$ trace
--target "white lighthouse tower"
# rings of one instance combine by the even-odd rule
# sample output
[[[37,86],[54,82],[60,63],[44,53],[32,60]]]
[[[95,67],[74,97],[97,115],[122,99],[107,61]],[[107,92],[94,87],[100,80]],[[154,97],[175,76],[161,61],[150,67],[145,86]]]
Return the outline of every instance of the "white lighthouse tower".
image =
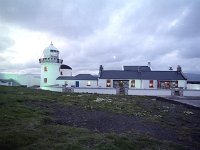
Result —
[[[63,60],[61,59],[59,59],[59,52],[57,48],[53,46],[52,42],[48,47],[44,49],[43,53],[43,57],[39,59],[39,63],[41,64],[41,73],[40,88],[42,89],[49,90],[51,86],[57,85],[56,84],[56,80],[60,75],[60,67],[63,62]]]

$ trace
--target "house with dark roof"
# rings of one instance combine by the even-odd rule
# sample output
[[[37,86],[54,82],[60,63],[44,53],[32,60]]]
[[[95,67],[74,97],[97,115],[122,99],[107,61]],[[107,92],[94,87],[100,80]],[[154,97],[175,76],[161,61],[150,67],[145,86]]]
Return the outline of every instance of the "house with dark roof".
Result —
[[[137,90],[143,91],[140,95],[145,95],[144,90],[150,92],[146,95],[171,95],[173,89],[175,94],[177,90],[180,94],[180,90],[186,89],[187,85],[187,80],[181,70],[179,65],[176,71],[152,71],[149,66],[124,66],[122,70],[104,70],[102,65],[99,70],[99,76],[94,76],[90,74],[79,74],[75,76],[65,76],[61,75],[56,79],[56,83],[61,86],[69,87],[73,87],[75,90],[79,88],[85,88],[83,92],[90,92],[93,90],[98,93],[98,90],[101,90],[101,93],[115,93],[115,94],[119,93],[122,94],[135,95],[139,94]],[[134,92],[137,91],[137,93]]]
[[[125,66],[124,65],[123,70],[105,70],[101,69],[99,75],[98,86],[100,87],[113,88],[120,89],[121,93],[126,93],[130,90],[143,89],[169,89],[167,90],[176,89],[185,89],[187,84],[187,80],[185,76],[183,74],[181,70],[180,66],[178,66],[177,71],[153,71],[147,66]]]
[[[79,74],[75,76],[60,76],[56,79],[58,84],[60,85],[64,85],[66,87],[78,87],[76,88],[81,87],[97,87],[98,78],[96,75],[96,77],[90,74]]]
[[[194,74],[188,73],[184,73],[185,77],[186,75],[187,81],[187,89],[194,90],[200,90],[200,74]]]
[[[102,94],[116,94],[139,95],[174,95],[174,94],[190,96],[200,96],[200,93],[198,89],[200,84],[200,80],[189,76],[187,77],[183,74],[180,66],[178,66],[176,71],[173,71],[172,67],[167,71],[155,71],[151,69],[151,64],[152,63],[148,62],[147,66],[123,66],[123,70],[104,70],[102,65],[100,65],[99,70],[99,76],[94,76],[90,74],[79,74],[75,76],[72,76],[72,69],[70,66],[63,64],[63,59],[60,59],[59,54],[59,50],[51,43],[48,47],[44,49],[42,57],[38,60],[41,65],[40,88],[46,90],[58,91],[60,92],[67,88],[72,89],[73,92],[104,93]],[[21,85],[27,85],[28,87],[27,80],[25,83],[17,79]],[[3,84],[8,84],[4,81],[0,81],[2,85]],[[189,90],[189,86],[193,91]],[[30,85],[34,85],[31,82]]]

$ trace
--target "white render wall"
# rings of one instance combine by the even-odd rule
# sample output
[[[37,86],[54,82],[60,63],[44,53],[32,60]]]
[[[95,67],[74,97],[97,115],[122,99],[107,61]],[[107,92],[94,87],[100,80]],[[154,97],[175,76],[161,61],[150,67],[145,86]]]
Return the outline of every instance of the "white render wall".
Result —
[[[142,84],[142,81],[141,80],[137,80],[136,78],[135,83],[135,87],[131,87],[131,81],[135,79],[129,79],[129,88],[135,89],[136,87],[136,89],[141,88]]]
[[[157,80],[153,80],[153,88],[149,88],[149,86],[150,80],[141,80],[142,85],[141,88],[144,89],[157,89]]]
[[[178,80],[178,87],[181,87],[185,89],[187,86],[187,81],[185,80]]]
[[[190,90],[188,89],[195,90],[200,90],[200,84],[187,84],[187,89]]]
[[[149,89],[149,80],[142,80],[142,89]]]
[[[153,96],[171,96],[171,90],[165,89],[128,89],[128,95],[138,95]]]
[[[79,81],[79,87],[89,87],[87,88],[92,87],[97,87],[97,80],[74,80],[76,81],[74,82]],[[90,82],[90,86],[88,86],[88,82]]]
[[[74,88],[74,92],[77,93],[92,93],[107,94],[115,94],[116,96],[116,92],[117,93],[115,88]]]
[[[67,84],[66,88],[67,87],[73,87],[71,86],[75,87],[76,85],[76,81],[79,81],[79,87],[89,87],[87,88],[93,87],[97,87],[97,82],[99,81],[96,80],[56,80],[56,84],[59,84],[59,86],[65,85],[65,81]],[[88,85],[88,81],[90,82],[90,86],[86,86]]]
[[[42,90],[47,90],[57,92],[62,92],[62,87],[58,87],[54,86],[56,87],[42,87]]]
[[[142,86],[142,81],[140,80],[135,80],[135,88],[140,89]]]
[[[200,90],[184,90],[183,92],[183,96],[200,96]]]
[[[60,76],[68,76],[72,76],[72,70],[70,69],[60,69],[60,72],[62,72],[62,75],[60,73]]]
[[[113,88],[113,80],[109,79],[107,80],[111,80],[111,87],[106,87],[106,85],[107,79],[99,79],[98,82],[98,87],[105,88]]]
[[[60,63],[41,63],[41,75],[40,86],[43,90],[43,87],[51,85],[55,85],[56,84],[56,80],[60,74],[59,67],[60,69]],[[44,83],[44,78],[47,78],[47,83]],[[47,71],[44,71],[44,67],[47,67]]]
[[[56,84],[58,84],[60,86],[66,85],[64,84],[67,83],[66,87],[70,87],[75,86],[75,80],[56,80]]]

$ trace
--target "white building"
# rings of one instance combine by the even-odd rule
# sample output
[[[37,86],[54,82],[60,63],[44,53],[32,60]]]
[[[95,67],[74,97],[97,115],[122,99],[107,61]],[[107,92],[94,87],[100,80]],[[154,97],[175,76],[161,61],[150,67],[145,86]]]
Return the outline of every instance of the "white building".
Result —
[[[40,75],[38,74],[18,74],[4,73],[0,73],[0,78],[2,82],[0,82],[0,85],[15,86],[19,86],[34,87],[39,87],[40,85]]]
[[[82,92],[92,93],[113,94],[138,95],[158,95],[167,96],[172,95],[195,96],[200,96],[199,83],[200,85],[199,75],[198,80],[189,78],[187,79],[182,72],[181,68],[182,67],[178,66],[176,71],[168,70],[170,71],[152,71],[149,62],[147,66],[124,66],[122,70],[104,70],[102,65],[100,65],[99,72],[99,76],[94,76],[90,74],[79,74],[75,76],[72,76],[72,69],[70,66],[63,64],[63,60],[59,58],[59,50],[51,43],[48,47],[44,49],[42,58],[38,59],[41,66],[41,75],[17,75],[0,74],[0,85],[13,86],[28,86],[26,87],[36,86],[40,85],[40,89],[63,92],[61,91]]]
[[[70,91],[77,92],[99,93],[110,94],[142,95],[183,95],[183,90],[185,90],[187,86],[187,80],[183,74],[180,66],[177,67],[177,71],[152,71],[150,66],[124,66],[122,70],[104,70],[102,65],[99,69],[99,77],[88,74],[80,74],[72,77],[72,69],[70,66],[62,64],[63,60],[59,58],[59,52],[57,48],[51,43],[49,47],[45,48],[43,54],[43,58],[40,58],[39,61],[41,65],[41,75],[40,88],[43,89],[55,91],[68,91],[65,89],[70,89]]]
[[[40,88],[42,89],[56,91],[62,91],[64,85],[65,88],[74,87],[97,87],[97,77],[95,77],[89,74],[81,74],[74,76],[72,76],[72,69],[70,66],[63,64],[63,60],[59,58],[59,50],[55,47],[54,47],[52,43],[51,43],[49,47],[45,48],[43,52],[43,57],[39,59],[39,63],[41,64],[41,73]]]

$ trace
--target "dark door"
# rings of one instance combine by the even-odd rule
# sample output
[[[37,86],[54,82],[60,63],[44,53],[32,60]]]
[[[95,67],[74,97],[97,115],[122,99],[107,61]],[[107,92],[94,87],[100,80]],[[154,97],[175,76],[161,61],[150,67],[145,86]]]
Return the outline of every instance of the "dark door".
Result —
[[[119,90],[119,94],[126,95],[128,91],[127,92],[129,85],[129,81],[127,80],[114,80],[113,83],[113,87],[118,89]]]
[[[79,87],[79,81],[76,81],[76,87]]]

